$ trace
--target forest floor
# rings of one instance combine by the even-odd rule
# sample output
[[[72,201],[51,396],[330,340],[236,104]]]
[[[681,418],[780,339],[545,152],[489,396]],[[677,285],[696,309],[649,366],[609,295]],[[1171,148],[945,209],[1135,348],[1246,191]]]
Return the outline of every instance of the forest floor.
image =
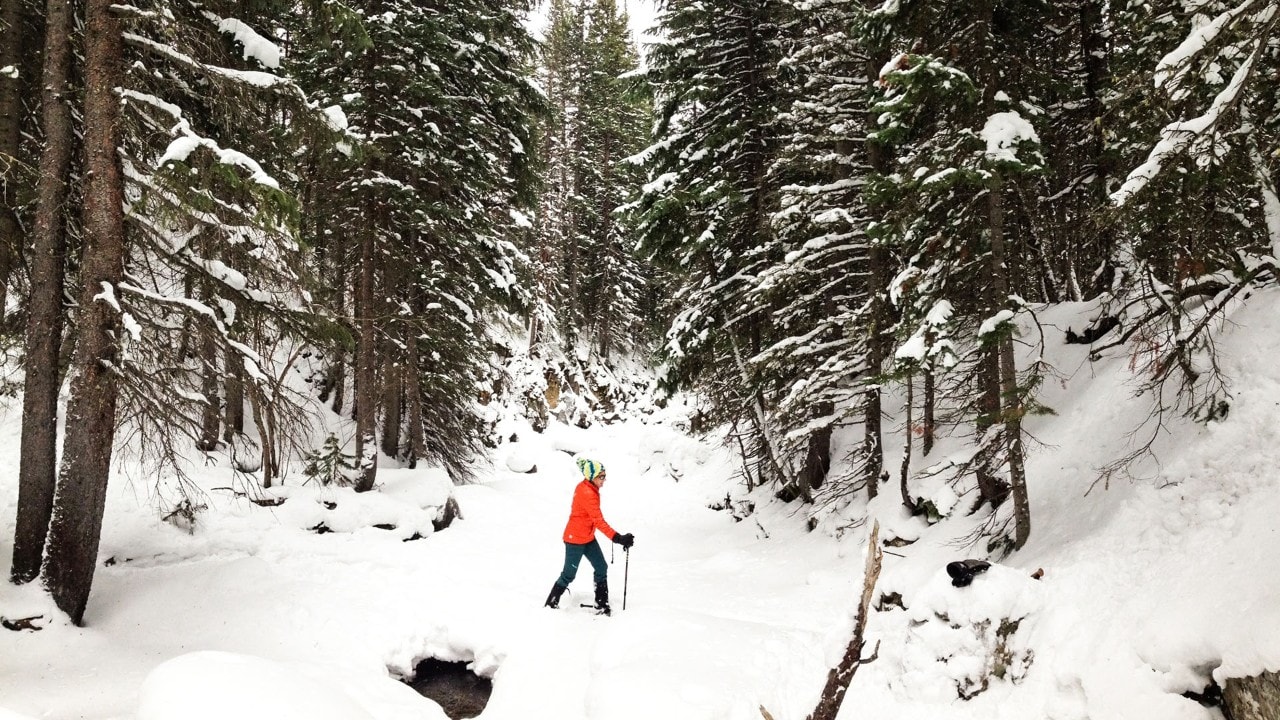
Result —
[[[288,477],[284,487],[254,492],[220,463],[192,463],[203,509],[190,529],[163,520],[177,497],[126,471],[113,481],[95,585],[83,629],[55,619],[49,601],[35,588],[0,584],[0,617],[44,616],[41,631],[0,632],[0,718],[188,720],[214,717],[401,720],[443,718],[440,708],[399,682],[424,657],[466,661],[494,684],[483,720],[554,718],[558,720],[758,720],[763,705],[779,720],[800,720],[813,708],[829,667],[844,649],[861,585],[867,526],[851,522],[869,508],[860,498],[829,514],[809,533],[805,507],[741,494],[730,449],[688,437],[676,408],[586,430],[555,424],[539,435],[511,418],[501,428],[504,442],[473,484],[453,489],[463,518],[435,533],[430,524],[451,487],[440,471],[383,467],[376,492],[361,495]],[[1145,418],[1145,402],[1130,398],[1135,371],[1124,354],[1088,364],[1086,348],[1051,339],[1045,353],[1060,374],[1044,391],[1054,413],[1031,420],[1032,540],[965,588],[951,587],[943,567],[951,560],[985,555],[964,540],[983,518],[959,513],[932,526],[902,511],[891,483],[869,507],[887,536],[915,542],[889,549],[877,594],[899,593],[906,608],[889,606],[871,616],[867,636],[880,658],[858,671],[840,717],[909,720],[1212,720],[1221,714],[1181,695],[1218,679],[1280,668],[1280,378],[1280,299],[1274,291],[1234,310],[1218,346],[1236,392],[1227,419],[1205,425],[1174,421],[1156,443],[1162,462],[1096,487],[1097,469],[1126,446],[1125,432]],[[615,616],[600,618],[578,604],[591,601],[591,570],[585,560],[561,610],[541,607],[563,560],[560,538],[576,481],[575,455],[597,459],[609,468],[602,509],[612,526],[637,537],[630,557],[605,542]],[[0,412],[0,533],[0,560],[8,567],[16,501],[18,401],[10,399]],[[1091,308],[1063,306],[1043,314],[1049,337],[1086,317]],[[755,512],[739,522],[721,503],[756,502]],[[247,496],[285,500],[275,507],[253,503]],[[943,442],[938,456],[959,451]]]

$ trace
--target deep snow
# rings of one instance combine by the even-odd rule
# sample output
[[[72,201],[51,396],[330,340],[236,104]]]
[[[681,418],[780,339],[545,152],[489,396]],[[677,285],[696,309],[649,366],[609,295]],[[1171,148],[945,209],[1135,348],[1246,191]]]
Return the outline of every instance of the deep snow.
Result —
[[[287,480],[279,507],[260,506],[224,488],[239,487],[223,466],[198,467],[194,478],[208,491],[193,534],[162,520],[147,480],[113,480],[97,577],[83,629],[56,620],[37,632],[0,632],[0,718],[377,718],[442,718],[439,708],[395,680],[426,656],[468,661],[495,684],[484,718],[756,720],[762,704],[779,720],[804,718],[845,645],[861,583],[866,526],[851,524],[866,508],[861,498],[806,531],[807,509],[754,496],[758,511],[741,522],[707,507],[735,491],[731,451],[684,435],[678,406],[654,415],[587,430],[556,424],[540,435],[508,417],[500,433],[520,438],[497,449],[476,484],[453,489],[464,518],[437,534],[430,525],[450,485],[436,470],[381,469],[378,491],[364,495]],[[1222,716],[1179,695],[1210,680],[1280,668],[1279,481],[1280,442],[1280,293],[1272,289],[1232,309],[1218,347],[1236,393],[1227,419],[1204,426],[1178,420],[1157,442],[1161,460],[1092,490],[1098,467],[1122,453],[1147,409],[1146,399],[1131,397],[1136,373],[1124,352],[1090,364],[1085,346],[1062,344],[1062,329],[1083,327],[1093,308],[1079,304],[1045,310],[1047,358],[1063,377],[1047,386],[1044,400],[1057,414],[1029,419],[1035,445],[1028,462],[1033,526],[1029,545],[960,589],[948,583],[946,561],[983,555],[962,540],[982,518],[956,515],[932,527],[903,513],[893,483],[869,507],[887,536],[919,541],[888,549],[877,593],[900,592],[905,606],[874,613],[867,633],[880,658],[859,670],[840,716],[910,719],[1205,720]],[[600,618],[576,606],[591,596],[586,563],[560,611],[540,607],[562,563],[560,536],[576,478],[575,454],[605,462],[604,514],[613,526],[638,538],[629,559],[617,548],[610,574],[616,616]],[[0,560],[8,566],[13,531],[19,403],[7,399],[0,421],[0,529]],[[13,619],[52,612],[38,589],[0,584],[0,616]],[[998,650],[1011,659],[1005,675],[969,701],[958,698],[980,685]],[[1018,622],[1001,646],[995,630],[1006,619]],[[928,462],[938,462],[959,447],[943,442]],[[886,457],[896,482],[896,444]]]

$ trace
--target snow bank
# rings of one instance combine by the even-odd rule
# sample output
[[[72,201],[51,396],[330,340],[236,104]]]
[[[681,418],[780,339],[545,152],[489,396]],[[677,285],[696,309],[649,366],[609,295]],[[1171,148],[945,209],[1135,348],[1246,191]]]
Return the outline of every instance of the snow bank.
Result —
[[[434,720],[447,717],[436,703],[424,699],[411,689],[384,676],[362,677],[348,669],[292,663],[281,663],[243,654],[204,651],[185,654],[160,664],[147,677],[142,686],[136,720],[224,720],[228,718],[286,720]]]

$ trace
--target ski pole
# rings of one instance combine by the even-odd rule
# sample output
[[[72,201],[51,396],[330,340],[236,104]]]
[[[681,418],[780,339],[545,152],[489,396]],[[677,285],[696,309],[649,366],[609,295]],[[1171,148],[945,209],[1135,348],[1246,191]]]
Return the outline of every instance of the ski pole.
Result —
[[[629,557],[630,547],[624,548],[624,555],[625,559],[624,566],[624,593],[622,610],[626,609],[627,590],[629,577]]]

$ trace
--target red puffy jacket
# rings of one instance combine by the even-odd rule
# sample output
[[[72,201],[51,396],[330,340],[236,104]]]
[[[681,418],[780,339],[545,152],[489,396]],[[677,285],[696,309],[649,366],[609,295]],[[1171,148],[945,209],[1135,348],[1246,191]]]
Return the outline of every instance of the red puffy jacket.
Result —
[[[604,520],[600,507],[600,490],[591,480],[583,480],[575,489],[570,516],[563,537],[564,542],[574,544],[585,544],[593,541],[596,529],[603,533],[611,540],[617,532]]]

